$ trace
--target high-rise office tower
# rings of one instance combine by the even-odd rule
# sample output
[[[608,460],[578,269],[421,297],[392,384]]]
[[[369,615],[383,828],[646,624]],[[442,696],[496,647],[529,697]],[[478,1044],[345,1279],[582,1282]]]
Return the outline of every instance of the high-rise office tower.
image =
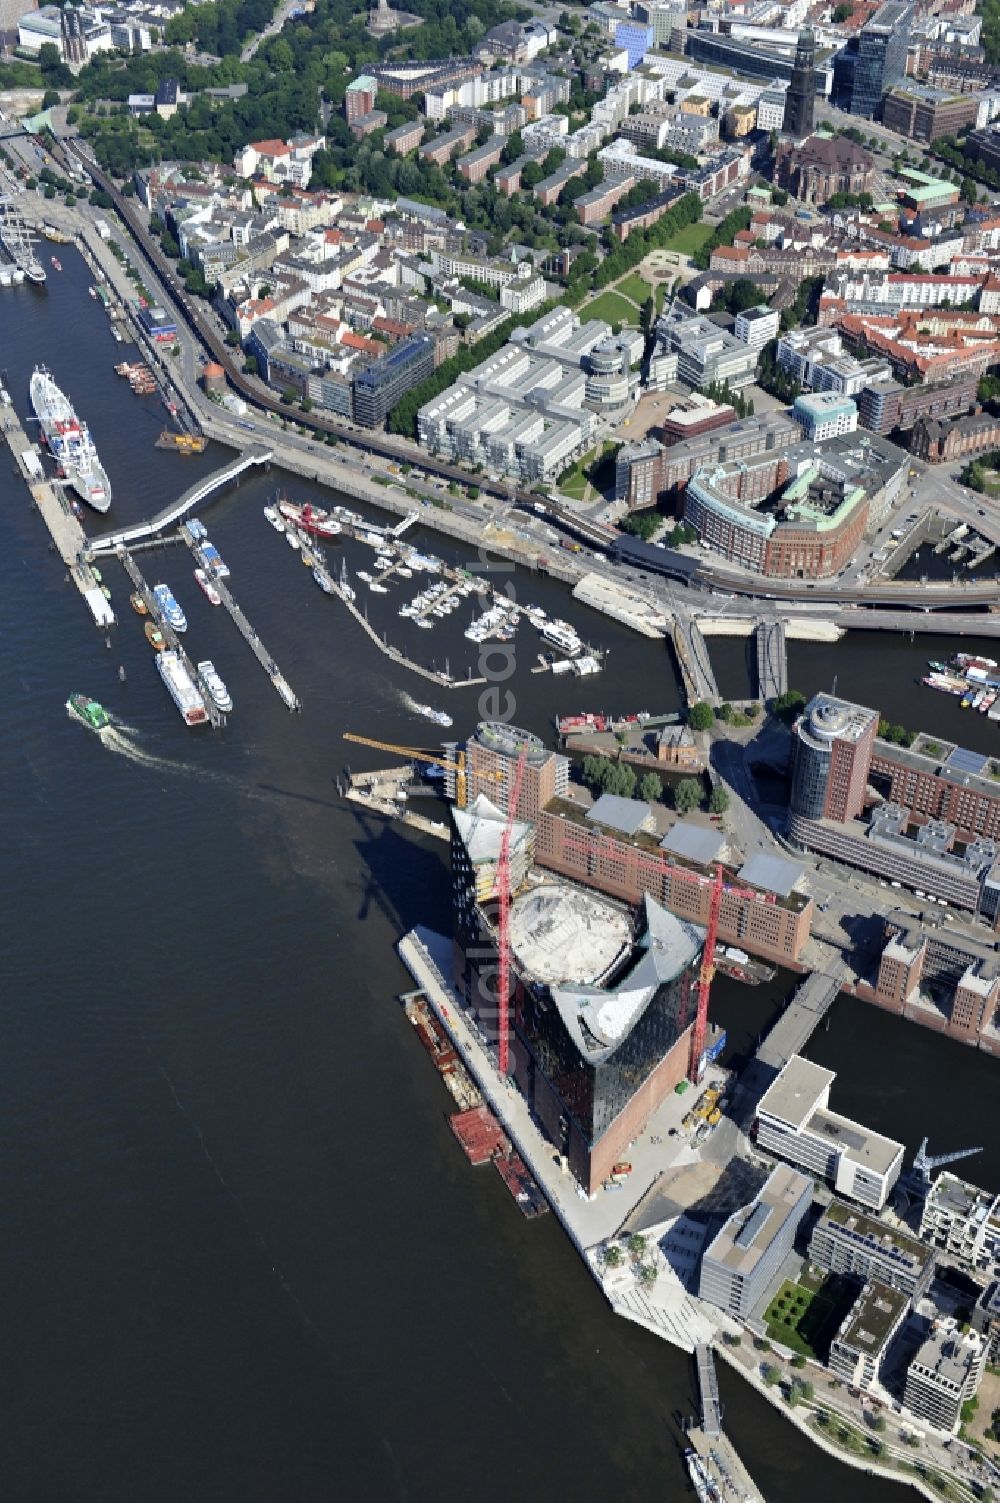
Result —
[[[814,128],[815,74],[815,36],[811,27],[806,27],[799,35],[791,80],[786,95],[782,127],[783,132],[799,140],[811,134]]]
[[[882,100],[887,90],[904,76],[908,46],[914,10],[913,0],[888,0],[835,58],[832,101],[838,107],[867,118],[880,116]]]

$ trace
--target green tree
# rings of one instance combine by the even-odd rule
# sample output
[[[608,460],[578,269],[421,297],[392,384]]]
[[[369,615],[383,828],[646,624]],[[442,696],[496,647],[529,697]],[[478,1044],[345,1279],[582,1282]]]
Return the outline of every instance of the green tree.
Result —
[[[796,690],[790,690],[774,697],[770,706],[772,714],[786,723],[791,725],[801,712],[806,702],[804,695]]]
[[[248,356],[243,363],[243,373],[254,376],[258,375],[258,363],[256,357],[252,356]]]
[[[51,89],[47,89],[43,95],[41,109],[46,110],[58,105],[60,97],[58,91]]]
[[[602,1255],[602,1260],[605,1266],[612,1269],[620,1266],[623,1256],[621,1249],[617,1244],[610,1244],[604,1248]]]
[[[702,786],[695,778],[685,778],[679,782],[674,792],[674,805],[677,812],[682,815],[687,815],[700,806],[702,797]]]
[[[730,807],[730,797],[725,787],[721,783],[712,788],[708,803],[709,813],[716,815],[724,815]]]
[[[629,1236],[626,1243],[629,1255],[633,1262],[637,1262],[641,1260],[646,1250],[647,1244],[647,1239],[643,1234],[635,1233]]]
[[[644,801],[651,804],[656,802],[661,798],[663,789],[661,780],[654,772],[644,772],[639,781],[639,797]]]
[[[709,731],[714,723],[714,713],[711,706],[707,702],[701,701],[691,706],[688,716],[688,723],[692,730],[699,731]]]

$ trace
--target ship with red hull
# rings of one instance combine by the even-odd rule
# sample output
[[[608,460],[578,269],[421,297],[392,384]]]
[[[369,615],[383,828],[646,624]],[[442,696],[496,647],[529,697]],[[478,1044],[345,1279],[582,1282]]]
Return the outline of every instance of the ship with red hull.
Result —
[[[340,536],[342,532],[341,524],[328,512],[306,503],[299,505],[286,500],[279,500],[278,509],[282,517],[306,531],[329,540]]]

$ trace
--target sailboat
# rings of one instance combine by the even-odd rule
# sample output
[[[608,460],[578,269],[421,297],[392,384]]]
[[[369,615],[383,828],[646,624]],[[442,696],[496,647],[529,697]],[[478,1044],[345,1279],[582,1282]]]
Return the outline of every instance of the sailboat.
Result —
[[[340,578],[339,582],[342,595],[347,601],[352,601],[356,598],[356,594],[349,581],[349,577],[346,562],[346,558],[342,558]]]

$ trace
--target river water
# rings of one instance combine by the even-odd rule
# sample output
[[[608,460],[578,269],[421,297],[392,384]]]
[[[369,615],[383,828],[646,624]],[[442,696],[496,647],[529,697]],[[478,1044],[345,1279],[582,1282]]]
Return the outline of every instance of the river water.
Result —
[[[459,735],[476,714],[476,690],[441,691],[390,665],[337,603],[324,597],[260,512],[282,477],[258,475],[212,505],[204,517],[232,572],[231,585],[305,706],[290,717],[223,612],[214,612],[192,582],[189,554],[177,547],[144,556],[149,580],[167,579],[189,615],[191,655],[214,657],[237,708],[221,734],[188,733],[164,693],[116,564],[105,570],[121,621],[108,651],[52,554],[7,456],[2,456],[2,625],[0,757],[7,868],[3,891],[4,990],[0,1018],[0,1194],[6,1215],[0,1461],[6,1496],[32,1503],[72,1497],[75,1503],[368,1500],[673,1498],[685,1495],[675,1416],[692,1411],[692,1372],[685,1356],[611,1315],[552,1217],[526,1224],[496,1176],[468,1168],[446,1127],[447,1098],[394,1000],[408,982],[392,944],[411,923],[449,924],[446,850],[341,805],[333,781],[347,758],[343,730],[430,746],[441,733],[414,714],[405,696],[449,709]],[[221,462],[221,449],[190,460],[152,448],[163,414],[154,399],[136,399],[111,368],[129,352],[113,341],[80,259],[66,246],[45,290],[0,291],[0,367],[23,417],[32,363],[44,361],[90,423],[113,484],[115,520],[144,517]],[[908,1140],[955,1144],[955,1095],[983,1103],[975,1135],[997,1142],[992,1065],[894,1019],[842,1002],[812,1052],[841,1071],[834,1104]],[[591,685],[533,675],[533,633],[511,681],[519,721],[544,734],[555,711],[578,707],[670,709],[679,701],[667,652],[576,606],[559,586],[516,574],[517,598],[557,608],[611,654],[609,671]],[[883,706],[891,718],[988,741],[996,727],[913,685],[931,644],[870,638],[832,648],[792,647],[791,681],[805,690],[829,686]],[[891,1488],[830,1464],[751,1391],[722,1375],[730,1430],[771,1502],[889,1499]],[[403,584],[367,601],[373,625],[425,660],[468,668],[465,611],[425,633],[398,619]],[[785,995],[782,979],[756,991],[721,981],[715,1003],[737,1052],[748,1050]],[[94,694],[119,722],[107,745],[67,718],[62,703],[73,689]],[[743,644],[712,643],[725,692],[737,695],[746,673]],[[464,551],[415,530],[413,539],[450,558]],[[355,766],[387,757],[351,748]]]

